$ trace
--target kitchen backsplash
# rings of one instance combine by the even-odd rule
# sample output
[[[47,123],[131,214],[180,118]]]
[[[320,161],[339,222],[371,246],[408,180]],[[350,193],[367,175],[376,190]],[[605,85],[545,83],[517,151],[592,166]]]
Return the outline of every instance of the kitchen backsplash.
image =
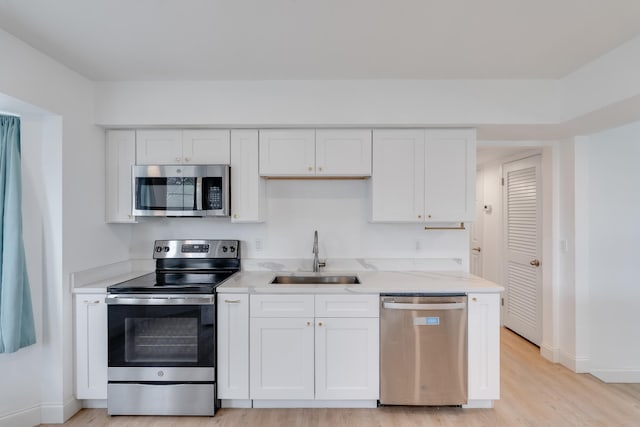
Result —
[[[348,270],[378,268],[385,270],[390,268],[380,260],[406,260],[418,269],[467,269],[469,257],[469,230],[449,230],[426,231],[423,224],[382,224],[369,222],[370,206],[368,180],[268,180],[267,185],[267,219],[265,223],[247,224],[233,224],[227,219],[205,218],[141,218],[137,224],[123,225],[131,228],[132,236],[131,258],[151,258],[153,243],[155,239],[188,238],[238,239],[242,241],[242,257],[244,266],[254,265],[258,269],[286,265],[288,270],[308,269],[307,264],[311,265],[314,229],[319,231],[319,258],[329,260],[328,269],[338,270],[343,268]]]

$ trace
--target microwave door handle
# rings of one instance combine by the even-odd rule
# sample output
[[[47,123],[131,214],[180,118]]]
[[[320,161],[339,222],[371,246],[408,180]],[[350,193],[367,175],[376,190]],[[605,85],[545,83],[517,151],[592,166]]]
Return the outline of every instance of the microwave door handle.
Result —
[[[203,183],[203,177],[197,177],[196,180],[196,211],[202,211],[203,209],[203,193],[202,189]]]

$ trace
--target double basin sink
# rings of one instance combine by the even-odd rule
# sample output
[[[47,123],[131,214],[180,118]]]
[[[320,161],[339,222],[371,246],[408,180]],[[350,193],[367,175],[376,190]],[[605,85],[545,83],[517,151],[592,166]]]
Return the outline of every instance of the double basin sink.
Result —
[[[291,285],[307,284],[312,285],[353,285],[360,284],[358,277],[354,275],[324,275],[320,276],[304,275],[281,275],[275,277],[270,284]]]

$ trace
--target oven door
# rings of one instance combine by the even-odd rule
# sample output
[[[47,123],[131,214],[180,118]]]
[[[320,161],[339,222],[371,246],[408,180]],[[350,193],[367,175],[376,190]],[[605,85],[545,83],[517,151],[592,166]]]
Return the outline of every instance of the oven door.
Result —
[[[112,368],[169,367],[177,368],[214,368],[215,356],[215,295],[146,295],[134,294],[110,295],[106,299],[108,306],[108,364],[111,375]],[[167,378],[155,378],[155,380],[170,380]]]
[[[108,318],[108,376],[107,411],[109,415],[215,415],[215,295],[178,295],[110,294],[106,297]]]

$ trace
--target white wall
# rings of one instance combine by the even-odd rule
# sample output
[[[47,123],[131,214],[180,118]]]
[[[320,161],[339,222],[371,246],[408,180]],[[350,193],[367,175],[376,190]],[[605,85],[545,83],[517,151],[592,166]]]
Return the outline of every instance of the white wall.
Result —
[[[589,331],[591,372],[605,381],[620,382],[640,382],[640,330],[638,326],[638,302],[640,298],[638,248],[640,237],[640,192],[637,187],[640,182],[640,169],[638,163],[640,156],[640,121],[629,125],[593,135],[577,141],[576,152],[581,154],[575,158],[580,164],[579,168],[585,179],[575,179],[576,193],[588,192],[586,199],[587,210],[579,210],[576,203],[576,218],[583,217],[588,238],[588,250],[580,252],[587,259],[577,259],[575,264],[584,270],[576,273],[576,279],[586,278],[588,282],[588,314],[576,328]],[[577,303],[584,303],[580,298],[576,298]],[[579,232],[576,228],[576,238]]]
[[[303,126],[326,125],[453,125],[458,126],[475,123],[506,124],[535,123],[555,123],[560,115],[563,101],[557,97],[561,91],[556,81],[546,80],[494,81],[490,80],[470,81],[378,80],[336,81],[222,81],[186,82],[182,81],[136,82],[97,82],[96,111],[96,123],[106,126],[182,125],[257,126],[263,127],[289,125]]]
[[[576,298],[575,275],[575,196],[574,192],[575,184],[575,161],[574,140],[567,140],[559,143],[557,152],[558,156],[558,201],[559,241],[560,249],[558,253],[558,279],[560,284],[559,291],[559,324],[558,357],[562,364],[578,371],[579,367],[576,345]]]
[[[497,161],[482,166],[479,170],[483,177],[483,205],[491,205],[492,209],[490,213],[483,211],[483,240],[482,244],[483,262],[483,277],[497,283],[502,284],[502,223],[501,165],[501,161]]]
[[[104,225],[104,155],[102,131],[93,125],[93,84],[0,29],[0,50],[4,58],[0,70],[0,110],[23,114],[26,121],[23,163],[28,194],[25,202],[31,209],[24,219],[28,265],[34,296],[39,342],[31,348],[21,350],[15,355],[0,355],[0,377],[14,379],[13,373],[18,372],[30,379],[26,382],[31,385],[38,377],[38,385],[19,393],[20,387],[3,380],[0,384],[0,423],[10,426],[33,425],[34,416],[40,422],[60,422],[74,413],[78,406],[73,397],[72,308],[68,277],[71,272],[129,258],[129,231]],[[39,116],[32,118],[28,114],[38,110]]]
[[[559,84],[563,92],[562,96],[565,101],[565,109],[560,120],[569,120],[574,118],[636,96],[640,93],[640,35],[629,41],[616,48],[561,79]]]

